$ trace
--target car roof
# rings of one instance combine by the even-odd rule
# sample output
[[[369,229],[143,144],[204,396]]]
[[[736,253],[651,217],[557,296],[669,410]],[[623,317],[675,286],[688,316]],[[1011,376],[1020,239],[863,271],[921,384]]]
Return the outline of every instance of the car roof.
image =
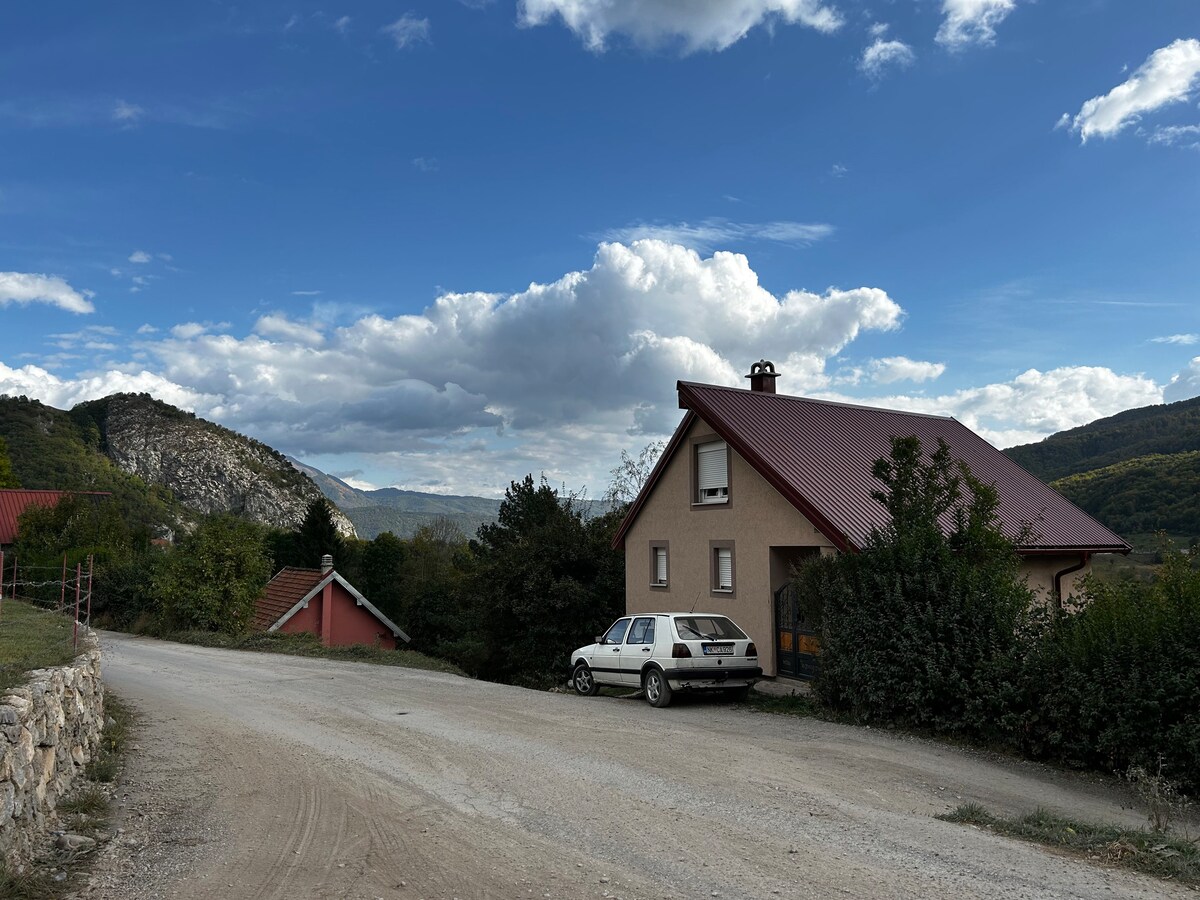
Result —
[[[710,618],[715,617],[730,618],[727,614],[721,613],[697,611],[699,612],[643,612],[627,614],[624,618],[629,618],[655,616],[684,617],[693,617]]]

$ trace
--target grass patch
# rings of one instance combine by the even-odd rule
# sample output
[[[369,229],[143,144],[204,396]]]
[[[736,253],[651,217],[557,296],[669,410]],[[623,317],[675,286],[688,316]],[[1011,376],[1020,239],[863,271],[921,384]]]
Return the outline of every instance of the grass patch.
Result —
[[[131,730],[136,720],[135,714],[128,706],[110,691],[105,693],[105,707],[106,725],[101,734],[100,743],[86,769],[86,777],[92,781],[102,783],[110,783],[115,781],[120,772],[124,753]]]
[[[26,671],[65,665],[76,656],[73,647],[73,623],[70,618],[32,606],[21,601],[5,600],[0,615],[0,693],[24,683]]]
[[[310,633],[294,634],[258,631],[237,635],[192,630],[162,633],[154,636],[170,641],[216,648],[278,653],[307,657],[360,662],[433,671],[463,676],[464,672],[452,663],[409,649],[390,650],[372,646],[324,647],[317,636]]]
[[[0,896],[8,900],[53,900],[60,895],[61,886],[53,881],[52,877],[45,871],[34,869],[18,874],[12,871],[0,860]]]
[[[59,802],[56,809],[61,813],[71,816],[81,816],[94,817],[102,814],[108,809],[109,796],[102,789],[95,785],[90,785]]]
[[[775,695],[751,690],[745,701],[746,705],[761,712],[798,717],[822,719],[828,721],[844,721],[843,717],[838,716],[835,712],[824,706],[810,694]]]
[[[1131,829],[1113,825],[1096,825],[1063,818],[1041,808],[1016,819],[997,818],[977,803],[963,805],[937,818],[951,822],[974,825],[1005,835],[1057,848],[1087,859],[1129,869],[1195,887],[1200,887],[1200,847],[1194,839],[1145,829]]]

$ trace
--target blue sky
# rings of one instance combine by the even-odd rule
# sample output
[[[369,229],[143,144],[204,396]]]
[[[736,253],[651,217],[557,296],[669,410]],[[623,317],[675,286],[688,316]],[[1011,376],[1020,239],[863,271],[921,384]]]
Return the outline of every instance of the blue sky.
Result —
[[[620,454],[668,434],[677,421],[675,379],[736,384],[760,356],[777,362],[781,391],[953,415],[1004,447],[1133,407],[1200,395],[1200,18],[1194,1],[870,0],[448,0],[399,3],[209,2],[25,5],[0,12],[0,390],[63,406],[119,390],[148,391],[362,485],[493,495],[528,471],[599,494]]]

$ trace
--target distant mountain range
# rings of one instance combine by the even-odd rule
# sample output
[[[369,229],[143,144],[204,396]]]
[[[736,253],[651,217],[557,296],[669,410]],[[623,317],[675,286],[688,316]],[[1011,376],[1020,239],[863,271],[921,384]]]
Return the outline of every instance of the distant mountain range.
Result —
[[[353,487],[341,480],[288,456],[290,463],[313,481],[327,497],[343,511],[353,524],[360,538],[371,539],[388,530],[400,537],[410,537],[420,528],[441,519],[450,520],[468,537],[473,537],[481,524],[496,521],[501,500],[481,497],[446,495],[387,488],[365,491]]]
[[[1076,504],[1138,546],[1149,548],[1154,542],[1153,533],[1163,530],[1184,544],[1200,536],[1200,397],[1183,401],[1129,410],[1049,437],[1037,443],[1015,447],[1004,451],[1010,458],[1064,494]]]

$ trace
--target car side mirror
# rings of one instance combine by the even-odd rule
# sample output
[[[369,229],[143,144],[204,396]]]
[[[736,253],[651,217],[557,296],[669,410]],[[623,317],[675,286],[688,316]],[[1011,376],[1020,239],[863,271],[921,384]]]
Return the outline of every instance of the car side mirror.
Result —
[[[594,636],[594,643],[601,644],[605,643],[605,639],[601,636]]]

